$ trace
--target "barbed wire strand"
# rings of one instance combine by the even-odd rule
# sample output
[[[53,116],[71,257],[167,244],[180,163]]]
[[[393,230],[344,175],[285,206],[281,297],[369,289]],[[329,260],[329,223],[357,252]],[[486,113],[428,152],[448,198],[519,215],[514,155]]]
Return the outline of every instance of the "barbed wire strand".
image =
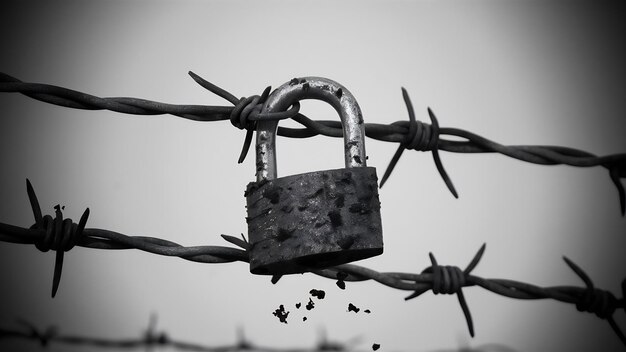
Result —
[[[170,348],[181,351],[214,352],[241,352],[245,351],[286,352],[299,352],[358,351],[353,347],[363,341],[360,336],[341,342],[328,339],[325,329],[320,329],[317,343],[312,348],[298,347],[271,347],[253,343],[245,336],[243,328],[238,328],[236,342],[232,344],[212,346],[170,338],[170,333],[157,329],[156,314],[151,314],[147,330],[137,338],[123,338],[119,339],[92,337],[76,335],[61,335],[57,326],[50,326],[44,329],[38,328],[32,323],[22,319],[17,320],[17,324],[20,328],[0,328],[0,341],[15,339],[35,341],[43,349],[55,344],[78,346],[89,346],[101,348],[124,349],[135,349],[144,347],[148,352],[155,348]],[[490,351],[515,352],[513,348],[502,344],[492,343],[487,343],[472,348],[466,347],[444,350],[451,352],[486,352]]]
[[[325,333],[321,334],[316,345],[310,348],[299,348],[288,347],[284,348],[264,346],[250,342],[245,336],[242,327],[237,330],[237,342],[229,345],[211,346],[171,338],[169,334],[157,329],[157,315],[151,314],[148,327],[140,337],[119,339],[92,337],[75,335],[61,335],[57,327],[51,326],[44,329],[38,329],[34,324],[20,318],[16,323],[22,328],[0,328],[0,340],[19,339],[37,341],[42,348],[48,347],[54,343],[58,344],[80,346],[90,346],[102,348],[125,349],[134,349],[144,347],[148,351],[155,347],[162,348],[169,347],[177,350],[205,352],[250,351],[283,352],[291,351],[296,352],[348,351],[352,350],[351,345],[353,339],[343,342],[328,340]]]
[[[622,298],[616,298],[611,292],[595,288],[588,275],[568,258],[564,257],[565,263],[585,282],[585,287],[564,286],[542,287],[509,279],[487,279],[471,274],[479,262],[485,252],[486,244],[483,244],[465,270],[452,266],[442,266],[438,264],[433,254],[429,253],[431,265],[418,274],[398,272],[380,272],[364,267],[352,264],[345,264],[320,270],[310,270],[316,275],[338,281],[338,286],[345,289],[345,282],[355,282],[371,280],[392,288],[414,292],[405,299],[413,299],[430,290],[435,294],[456,294],[464,314],[470,335],[474,337],[474,328],[470,312],[462,291],[466,287],[477,286],[503,296],[522,300],[551,299],[575,305],[579,311],[593,313],[601,319],[606,320],[620,340],[626,345],[626,337],[613,318],[615,311],[621,308],[626,312],[626,278],[622,283]],[[87,211],[83,213],[80,224],[76,224],[70,219],[63,219],[60,205],[55,207],[55,217],[41,215],[41,210],[33,187],[27,179],[27,192],[35,218],[35,224],[29,228],[0,223],[0,241],[23,244],[34,244],[39,250],[67,251],[75,246],[103,249],[136,249],[159,255],[174,256],[195,262],[208,263],[249,262],[248,252],[249,244],[242,233],[242,238],[222,234],[223,239],[241,248],[214,246],[201,246],[185,247],[173,242],[157,238],[141,236],[129,236],[108,230],[84,228]],[[62,262],[62,256],[56,255],[53,287],[58,287]],[[272,283],[278,282],[280,276],[273,276]]]
[[[20,93],[37,100],[52,104],[70,108],[92,110],[108,110],[126,114],[143,115],[159,115],[168,114],[195,121],[216,121],[229,120],[236,127],[247,131],[243,146],[238,162],[243,162],[251,145],[253,132],[256,127],[256,121],[291,119],[301,124],[303,128],[278,127],[277,135],[290,138],[307,138],[319,135],[331,137],[343,137],[340,121],[312,120],[299,112],[300,106],[297,102],[285,112],[269,113],[261,113],[262,105],[272,88],[268,86],[260,96],[255,95],[245,98],[239,98],[190,71],[189,75],[202,87],[230,102],[234,106],[181,105],[164,103],[143,99],[123,97],[114,97],[102,98],[77,91],[48,84],[22,82],[16,78],[4,73],[0,73],[0,92]],[[385,184],[405,149],[431,152],[438,171],[453,196],[459,196],[444,168],[438,150],[459,153],[497,153],[526,162],[543,165],[567,165],[577,167],[587,167],[602,166],[608,169],[610,178],[617,189],[622,216],[626,215],[626,193],[620,179],[626,178],[626,153],[597,156],[588,152],[572,148],[546,145],[503,145],[462,129],[440,127],[432,110],[428,108],[431,124],[417,120],[407,92],[403,87],[402,92],[409,114],[409,121],[397,121],[390,124],[365,123],[365,135],[379,141],[398,143],[399,146],[381,180],[381,187]],[[456,137],[464,140],[447,140],[444,136]]]

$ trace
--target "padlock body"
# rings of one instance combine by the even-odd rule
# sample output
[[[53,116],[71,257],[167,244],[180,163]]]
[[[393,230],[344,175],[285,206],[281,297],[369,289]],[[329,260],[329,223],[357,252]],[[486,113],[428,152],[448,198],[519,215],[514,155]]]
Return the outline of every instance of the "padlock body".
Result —
[[[249,183],[246,190],[250,264],[250,271],[255,274],[279,275],[305,272],[376,256],[383,253],[382,229],[376,170],[372,167],[357,167],[314,172]]]

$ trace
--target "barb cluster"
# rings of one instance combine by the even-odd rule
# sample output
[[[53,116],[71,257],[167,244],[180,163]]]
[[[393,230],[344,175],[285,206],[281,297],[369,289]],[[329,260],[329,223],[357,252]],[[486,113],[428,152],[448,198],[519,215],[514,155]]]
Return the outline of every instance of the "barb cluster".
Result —
[[[463,294],[462,289],[466,284],[466,278],[476,266],[482,257],[487,244],[483,244],[473,259],[464,271],[456,266],[439,266],[433,254],[429,253],[432,266],[425,269],[422,273],[433,273],[432,284],[416,290],[414,293],[406,297],[405,300],[413,299],[430,290],[435,294],[443,293],[444,294],[457,294],[458,299],[467,323],[470,335],[474,338],[474,330],[473,323],[470,311]]]
[[[262,94],[238,99],[234,95],[202,78],[193,72],[188,73],[199,85],[230,102],[233,106],[181,105],[157,102],[143,99],[123,97],[103,98],[69,89],[47,84],[23,82],[7,74],[0,73],[0,92],[17,92],[37,100],[65,107],[89,110],[108,110],[126,114],[143,115],[159,115],[168,114],[196,121],[214,121],[229,120],[237,128],[247,130],[246,137],[239,161],[243,161],[251,144],[253,131],[258,120],[273,120],[292,119],[305,127],[293,128],[278,127],[277,135],[292,138],[307,138],[319,135],[334,137],[343,137],[340,121],[312,120],[299,112],[300,104],[295,104],[285,112],[263,113],[262,106],[271,88],[267,87]],[[626,178],[626,153],[599,156],[577,149],[557,146],[503,145],[462,129],[440,127],[431,109],[427,109],[432,125],[416,120],[414,111],[407,92],[403,88],[402,93],[409,112],[409,121],[398,121],[387,125],[372,123],[365,123],[365,133],[369,137],[377,140],[399,144],[399,148],[393,157],[382,179],[381,186],[386,182],[405,149],[431,152],[437,168],[448,188],[454,196],[459,196],[443,167],[438,150],[459,153],[498,153],[527,162],[544,165],[562,164],[578,167],[602,166],[608,169],[611,179],[618,191],[622,215],[626,214],[626,193],[620,179]],[[455,137],[462,140],[447,140],[445,136]]]
[[[497,294],[511,298],[530,300],[547,298],[575,305],[578,310],[593,313],[601,319],[606,320],[622,342],[626,345],[626,337],[613,318],[615,311],[621,308],[626,312],[626,278],[622,283],[622,298],[616,298],[611,292],[595,288],[592,281],[584,271],[568,258],[564,257],[565,263],[585,282],[585,287],[558,286],[554,287],[541,287],[526,283],[505,279],[487,279],[471,274],[479,262],[485,252],[486,244],[483,244],[467,267],[463,270],[455,266],[440,266],[433,254],[429,253],[431,265],[420,273],[380,272],[359,265],[346,264],[321,270],[310,270],[314,274],[334,280],[338,280],[338,287],[345,289],[345,283],[372,280],[389,287],[406,291],[414,291],[405,300],[416,298],[429,290],[436,294],[456,294],[467,322],[470,335],[474,337],[474,328],[469,308],[462,291],[464,287],[478,286]],[[47,242],[58,243],[48,248],[57,252],[53,285],[53,297],[59,284],[62,261],[58,256],[74,245],[104,249],[136,249],[160,255],[173,256],[192,261],[206,263],[249,262],[248,252],[249,244],[244,236],[240,238],[222,234],[223,239],[239,247],[205,246],[185,247],[170,241],[152,237],[129,236],[107,230],[84,228],[89,212],[85,211],[78,226],[68,219],[62,219],[60,208],[56,207],[56,219],[46,221],[54,225],[45,225],[47,216],[42,216],[38,201],[31,184],[27,179],[27,191],[37,222],[28,229],[0,222],[0,241],[27,244],[40,245]],[[53,228],[76,229],[65,236],[63,231],[55,230],[53,236],[49,235]],[[274,276],[271,280],[275,284],[279,281],[280,276]],[[68,238],[72,238],[73,242],[64,243]]]
[[[44,233],[43,237],[34,243],[41,252],[46,252],[53,249],[56,253],[52,293],[53,298],[56,294],[60,281],[64,256],[64,252],[68,251],[73,248],[82,237],[84,228],[89,215],[88,207],[83,214],[78,224],[74,223],[71,219],[63,219],[63,217],[60,204],[55,206],[55,217],[48,215],[42,216],[41,209],[33,188],[29,180],[27,180],[27,191],[36,222],[30,229],[36,229]]]

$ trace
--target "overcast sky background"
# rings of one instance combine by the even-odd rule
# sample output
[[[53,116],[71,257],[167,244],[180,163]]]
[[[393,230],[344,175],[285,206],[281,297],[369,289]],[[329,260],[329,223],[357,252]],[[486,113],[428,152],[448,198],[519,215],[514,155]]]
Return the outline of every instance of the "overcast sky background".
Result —
[[[229,105],[191,81],[189,69],[238,96],[259,95],[268,84],[276,87],[297,76],[324,76],[345,85],[359,101],[366,122],[385,123],[408,119],[400,88],[408,89],[419,120],[428,121],[426,107],[431,107],[444,127],[463,128],[504,144],[564,145],[603,155],[626,151],[626,32],[624,7],[605,2],[551,1],[198,1],[4,2],[0,6],[0,70],[22,80],[59,85],[100,96],[127,96],[180,104]],[[474,318],[476,337],[471,340],[456,297],[427,294],[405,303],[408,294],[373,282],[349,283],[343,292],[332,281],[308,274],[285,277],[273,286],[268,277],[250,275],[247,264],[201,264],[135,251],[107,251],[77,248],[67,253],[58,297],[50,299],[54,253],[41,253],[33,246],[0,243],[0,327],[15,327],[19,317],[42,327],[57,325],[62,333],[112,338],[137,337],[146,329],[151,313],[158,314],[158,326],[171,337],[209,345],[234,344],[240,326],[253,344],[277,347],[313,347],[323,327],[331,340],[344,341],[361,337],[353,347],[365,351],[378,342],[382,351],[429,351],[502,344],[516,351],[614,350],[623,348],[605,320],[577,312],[574,306],[550,300],[522,301],[502,297],[476,287],[463,290]],[[64,215],[77,220],[87,206],[92,210],[87,227],[168,239],[184,245],[228,245],[219,235],[247,233],[243,192],[247,183],[255,179],[253,155],[240,165],[236,162],[245,133],[224,122],[194,122],[170,116],[134,116],[105,111],[79,111],[45,104],[17,94],[0,94],[0,164],[2,168],[0,221],[25,227],[33,224],[24,179],[31,179],[45,213],[53,214],[54,204],[66,205]],[[626,220],[620,216],[617,192],[605,169],[534,165],[495,155],[441,153],[442,160],[459,193],[458,201],[449,194],[428,153],[406,152],[381,193],[385,254],[358,263],[380,271],[419,272],[430,265],[427,252],[433,251],[440,264],[465,267],[482,244],[487,243],[486,254],[474,273],[480,277],[513,279],[542,286],[584,285],[562,260],[564,254],[585,269],[596,285],[622,296],[620,285],[626,274]],[[318,137],[304,140],[277,139],[278,171],[281,176],[343,166],[342,140]],[[381,176],[398,145],[367,139],[368,162]],[[301,112],[314,119],[338,119],[335,111],[323,102],[304,101]],[[328,296],[311,311],[295,310],[294,303],[307,302],[310,288],[324,289]],[[282,303],[291,311],[287,326],[271,314]],[[372,311],[371,315],[347,313],[348,302]],[[615,318],[626,331],[626,314],[617,311]],[[52,345],[50,351],[72,350],[66,346]],[[18,345],[36,351],[35,342]],[[14,345],[0,340],[0,350]]]

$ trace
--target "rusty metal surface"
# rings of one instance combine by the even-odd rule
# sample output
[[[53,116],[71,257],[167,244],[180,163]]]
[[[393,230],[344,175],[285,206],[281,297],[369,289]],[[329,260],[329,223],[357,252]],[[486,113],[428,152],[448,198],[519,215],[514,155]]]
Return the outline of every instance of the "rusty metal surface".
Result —
[[[272,180],[250,183],[246,190],[248,214],[247,220],[250,245],[250,271],[256,274],[283,274],[300,273],[354,261],[383,254],[382,229],[376,171],[373,167],[329,170],[289,176]]]
[[[381,254],[383,250],[378,181],[375,169],[366,167],[365,136],[363,116],[355,98],[346,88],[331,80],[319,77],[295,78],[279,87],[268,96],[264,103],[261,114],[281,113],[304,99],[315,99],[327,102],[339,113],[343,132],[345,164],[345,169],[318,171],[278,178],[275,139],[279,121],[271,119],[259,119],[256,130],[256,175],[257,181],[249,184],[246,191],[248,232],[250,240],[250,271],[255,274],[280,275],[305,272],[351,262]]]

